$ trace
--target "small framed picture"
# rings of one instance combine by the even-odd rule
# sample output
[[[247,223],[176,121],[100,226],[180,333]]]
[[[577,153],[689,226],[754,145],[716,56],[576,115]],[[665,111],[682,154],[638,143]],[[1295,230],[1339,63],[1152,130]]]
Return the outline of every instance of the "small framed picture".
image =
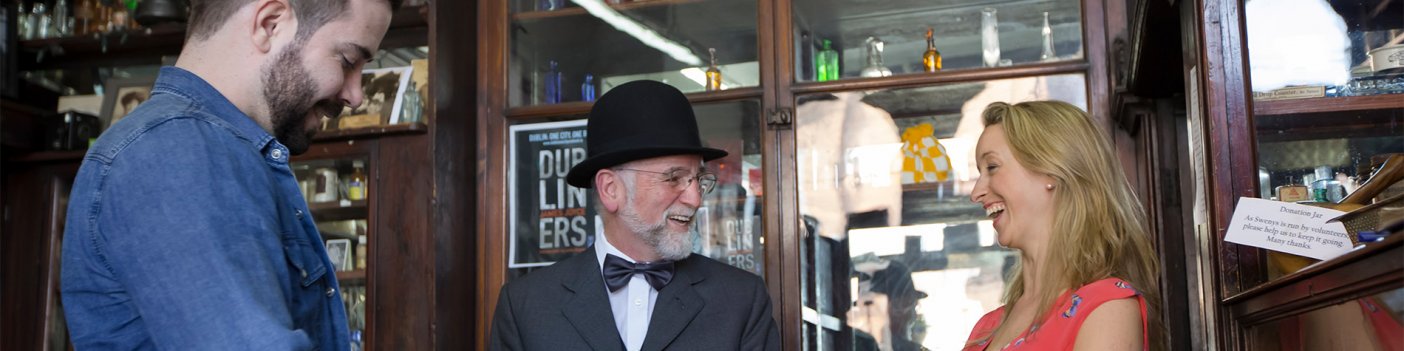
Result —
[[[412,72],[412,66],[372,69],[363,71],[361,80],[364,97],[363,103],[358,106],[346,106],[341,115],[337,128],[346,129],[399,123],[403,95],[408,86]]]
[[[117,122],[150,98],[150,93],[156,77],[148,76],[149,77],[117,78],[108,79],[104,86],[104,92],[101,113],[101,117],[105,127],[109,127]]]
[[[326,250],[329,257],[334,266],[336,271],[346,271],[351,270],[352,266],[351,249],[351,241],[348,239],[333,239],[326,241]]]

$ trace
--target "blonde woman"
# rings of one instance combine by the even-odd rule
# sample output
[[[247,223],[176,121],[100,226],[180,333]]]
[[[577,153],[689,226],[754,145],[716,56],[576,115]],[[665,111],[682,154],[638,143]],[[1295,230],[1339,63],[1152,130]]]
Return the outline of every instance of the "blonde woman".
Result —
[[[1159,315],[1158,267],[1149,239],[1143,211],[1126,180],[1109,141],[1078,107],[1058,101],[1040,101],[1015,104],[993,103],[982,112],[985,128],[977,144],[976,156],[981,175],[970,197],[985,208],[1001,245],[1020,251],[1020,261],[1004,297],[1004,306],[985,315],[972,331],[965,350],[1128,350],[1164,348]]]

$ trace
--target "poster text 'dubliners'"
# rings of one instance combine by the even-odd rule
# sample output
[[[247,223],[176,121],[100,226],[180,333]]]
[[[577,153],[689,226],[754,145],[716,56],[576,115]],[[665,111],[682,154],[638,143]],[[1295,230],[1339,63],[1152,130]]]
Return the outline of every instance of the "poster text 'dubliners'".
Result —
[[[510,131],[509,201],[511,244],[509,263],[510,268],[545,266],[583,251],[593,243],[596,212],[590,203],[589,190],[568,185],[565,178],[572,167],[584,160],[587,156],[585,138],[587,133],[585,120],[513,125]]]
[[[1340,222],[1326,222],[1345,213],[1340,211],[1285,202],[1243,197],[1239,201],[1232,218],[1225,240],[1230,242],[1324,260],[1336,257],[1351,250],[1352,243],[1344,226]]]

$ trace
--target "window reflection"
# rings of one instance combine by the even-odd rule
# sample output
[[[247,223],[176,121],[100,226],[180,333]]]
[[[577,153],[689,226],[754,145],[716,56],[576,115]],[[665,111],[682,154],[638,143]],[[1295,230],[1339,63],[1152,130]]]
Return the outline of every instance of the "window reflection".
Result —
[[[804,297],[802,350],[960,350],[978,318],[999,306],[1007,274],[1016,259],[1015,252],[995,246],[995,233],[982,208],[968,199],[978,175],[974,159],[974,147],[983,127],[978,115],[989,102],[1057,99],[1086,108],[1085,81],[1081,73],[889,90],[828,93],[803,96],[798,99],[796,133],[800,210],[805,223],[802,241]]]

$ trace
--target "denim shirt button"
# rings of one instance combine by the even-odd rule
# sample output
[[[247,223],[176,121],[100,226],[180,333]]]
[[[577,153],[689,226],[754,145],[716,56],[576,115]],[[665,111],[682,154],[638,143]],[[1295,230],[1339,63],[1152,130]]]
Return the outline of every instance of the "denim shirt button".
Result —
[[[326,292],[326,296],[328,297],[332,297],[334,295],[335,291],[335,289],[333,288],[328,288]]]
[[[307,278],[308,276],[308,274],[306,270],[301,270],[300,269],[302,278]]]
[[[299,209],[297,209],[295,213],[296,217],[300,219],[303,217],[303,211]]]
[[[276,148],[271,151],[271,157],[276,160],[281,160],[282,158],[282,150]]]

